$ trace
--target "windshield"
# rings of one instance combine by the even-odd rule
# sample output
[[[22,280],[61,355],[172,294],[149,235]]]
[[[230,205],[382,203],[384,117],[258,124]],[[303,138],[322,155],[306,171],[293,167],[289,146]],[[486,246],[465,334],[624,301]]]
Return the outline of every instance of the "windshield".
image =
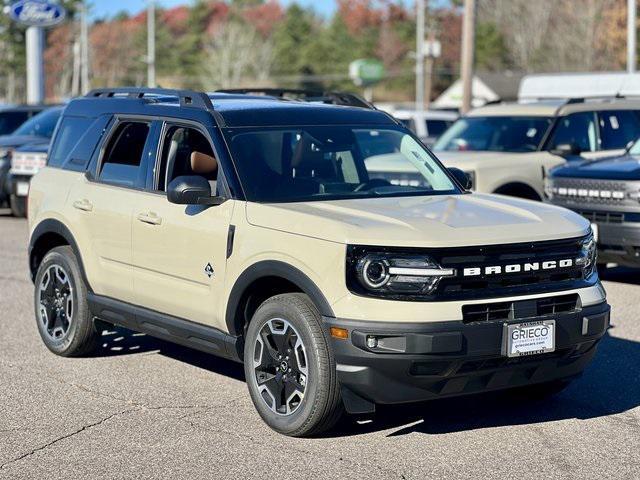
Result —
[[[396,196],[424,195],[461,192],[439,162],[410,135],[401,129],[340,126],[318,127],[247,129],[234,129],[225,131],[247,200],[261,202],[284,202]]]
[[[457,120],[440,138],[434,145],[434,151],[486,151],[509,152],[529,152],[537,150],[544,135],[551,124],[551,118],[543,117],[497,117],[491,116],[489,117],[468,117]]]
[[[62,111],[60,108],[55,108],[44,111],[33,117],[20,126],[13,134],[17,136],[37,136],[47,138],[51,138],[56,125]]]

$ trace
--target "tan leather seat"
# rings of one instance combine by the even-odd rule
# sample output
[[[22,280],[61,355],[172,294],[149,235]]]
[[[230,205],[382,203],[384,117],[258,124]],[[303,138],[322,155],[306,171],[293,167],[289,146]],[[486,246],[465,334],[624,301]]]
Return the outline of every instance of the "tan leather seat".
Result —
[[[206,176],[214,180],[216,177],[215,173],[217,173],[218,165],[217,161],[215,157],[198,151],[192,151],[190,158],[191,168],[194,173],[201,175]]]

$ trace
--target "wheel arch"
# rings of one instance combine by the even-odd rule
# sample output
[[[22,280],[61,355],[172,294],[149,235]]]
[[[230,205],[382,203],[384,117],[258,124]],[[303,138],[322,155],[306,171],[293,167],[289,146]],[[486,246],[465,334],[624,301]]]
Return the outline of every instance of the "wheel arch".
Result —
[[[40,264],[47,252],[56,247],[66,245],[72,249],[78,262],[85,284],[90,289],[81,255],[74,237],[70,230],[61,221],[54,219],[46,219],[39,223],[34,229],[30,237],[28,253],[30,275],[33,282]]]
[[[304,273],[295,267],[285,262],[267,260],[256,263],[250,266],[239,276],[230,292],[225,315],[226,324],[229,334],[236,336],[244,336],[246,326],[252,315],[262,302],[275,294],[284,293],[302,292],[309,296],[321,315],[333,317],[334,313],[328,301],[317,285]]]
[[[542,198],[539,192],[533,187],[525,182],[517,181],[512,181],[504,184],[496,188],[492,193],[507,195],[525,199],[541,201]]]

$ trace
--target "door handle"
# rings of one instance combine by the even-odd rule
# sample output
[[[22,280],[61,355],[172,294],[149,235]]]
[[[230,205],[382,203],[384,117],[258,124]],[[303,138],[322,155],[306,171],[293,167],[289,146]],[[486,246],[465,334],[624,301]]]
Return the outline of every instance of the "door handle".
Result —
[[[137,219],[141,222],[152,225],[161,225],[162,221],[162,218],[157,215],[157,214],[153,212],[150,212],[146,213],[142,213],[138,214]]]
[[[90,212],[93,210],[93,206],[91,202],[90,201],[86,199],[81,199],[83,200],[77,200],[73,202],[73,207],[79,210],[83,211]]]

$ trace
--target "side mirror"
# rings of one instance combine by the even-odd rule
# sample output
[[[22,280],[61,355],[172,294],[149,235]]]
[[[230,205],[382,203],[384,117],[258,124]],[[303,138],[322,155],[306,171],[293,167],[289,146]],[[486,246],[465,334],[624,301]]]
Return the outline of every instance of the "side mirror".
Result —
[[[448,170],[453,176],[456,180],[465,190],[469,190],[473,187],[473,183],[470,175],[458,168],[454,167],[449,167]]]
[[[557,144],[554,148],[550,150],[550,153],[563,157],[576,156],[580,155],[582,152],[581,148],[577,145],[573,143],[569,143],[565,144]]]
[[[169,183],[167,191],[167,197],[169,202],[182,205],[220,205],[226,200],[221,197],[216,197],[212,196],[211,187],[208,181],[204,177],[196,175],[182,176],[177,177]]]

